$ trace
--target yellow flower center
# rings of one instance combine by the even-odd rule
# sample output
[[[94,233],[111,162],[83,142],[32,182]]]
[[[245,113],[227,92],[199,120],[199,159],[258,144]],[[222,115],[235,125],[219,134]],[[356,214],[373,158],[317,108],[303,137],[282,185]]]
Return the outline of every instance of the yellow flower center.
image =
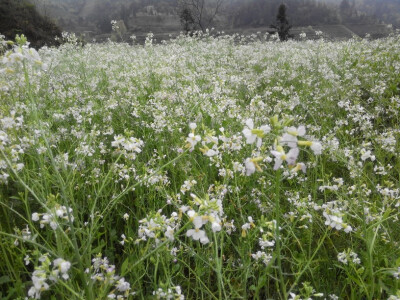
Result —
[[[264,137],[264,131],[260,129],[253,129],[252,128],[251,133],[257,135],[257,137],[262,138]]]
[[[298,141],[298,145],[301,146],[310,146],[314,143],[311,141]]]

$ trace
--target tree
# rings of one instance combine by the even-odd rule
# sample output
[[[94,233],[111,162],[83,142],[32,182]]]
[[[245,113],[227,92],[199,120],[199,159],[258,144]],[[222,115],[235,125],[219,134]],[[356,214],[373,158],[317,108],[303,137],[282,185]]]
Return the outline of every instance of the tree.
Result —
[[[340,4],[340,10],[342,14],[349,14],[349,12],[351,8],[350,4],[348,0],[342,0]]]
[[[204,32],[208,28],[215,22],[216,17],[220,10],[224,0],[180,0],[179,3],[182,11],[186,9],[189,11],[194,21],[194,26]]]
[[[182,28],[185,32],[187,34],[191,31],[195,29],[195,21],[192,15],[192,13],[190,9],[186,7],[182,9],[179,15]]]
[[[278,34],[281,41],[286,41],[291,36],[289,32],[292,26],[287,19],[286,12],[286,6],[285,4],[281,4],[278,9],[278,13],[276,19],[276,24],[271,25],[272,28],[276,29]]]

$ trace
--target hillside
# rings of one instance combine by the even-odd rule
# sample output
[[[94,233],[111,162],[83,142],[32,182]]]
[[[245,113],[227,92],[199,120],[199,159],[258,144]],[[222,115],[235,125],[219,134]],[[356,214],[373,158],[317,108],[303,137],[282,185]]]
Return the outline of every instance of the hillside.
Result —
[[[400,28],[400,1],[396,0],[382,0],[378,1],[374,0],[356,0],[356,6],[358,10],[368,15],[374,16],[387,24],[392,24],[395,28]]]
[[[24,0],[2,0],[0,3],[0,33],[6,36],[7,39],[14,39],[16,34],[24,34],[31,43],[32,46],[38,48],[45,45],[55,45],[54,37],[61,34],[61,30],[48,18],[44,17],[38,13],[35,7],[31,2]]]
[[[32,0],[43,14],[53,17],[63,30],[80,34],[88,40],[102,41],[112,36],[111,20],[117,20],[123,23],[125,28],[124,39],[128,40],[131,35],[137,36],[142,41],[148,32],[153,32],[158,40],[167,38],[171,34],[178,34],[181,29],[178,15],[179,7],[176,0],[53,0]],[[300,27],[297,31],[306,26],[332,26],[338,26],[331,32],[338,32],[338,38],[345,36],[351,36],[350,31],[360,36],[370,33],[372,37],[379,37],[387,35],[387,31],[376,28],[384,24],[393,24],[397,27],[394,16],[400,11],[393,0],[382,0],[383,5],[381,9],[374,0],[321,0],[317,1],[309,0],[285,0],[288,7],[288,16],[293,27]],[[218,31],[243,32],[251,28],[262,29],[274,23],[280,1],[276,0],[226,0],[217,17],[211,25]],[[391,7],[393,11],[389,15],[388,11]],[[348,2],[348,8],[342,3]],[[205,3],[213,2],[210,0]]]

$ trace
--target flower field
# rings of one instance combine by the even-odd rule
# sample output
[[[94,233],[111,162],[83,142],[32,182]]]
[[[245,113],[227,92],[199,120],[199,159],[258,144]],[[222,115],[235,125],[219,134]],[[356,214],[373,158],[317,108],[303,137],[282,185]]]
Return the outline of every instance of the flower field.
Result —
[[[219,36],[203,35],[181,37],[156,45],[149,34],[145,45],[113,43],[79,45],[73,38],[58,48],[31,49],[20,36],[12,47],[0,40],[0,296],[4,299],[375,299],[400,299],[400,115],[400,35],[378,40],[356,39],[330,43],[325,40],[276,42],[263,37]]]

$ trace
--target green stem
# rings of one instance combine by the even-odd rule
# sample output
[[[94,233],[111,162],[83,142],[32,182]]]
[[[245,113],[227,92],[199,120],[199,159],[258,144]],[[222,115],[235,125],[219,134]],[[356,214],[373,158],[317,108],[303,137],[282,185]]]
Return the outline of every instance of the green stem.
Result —
[[[294,282],[291,286],[288,292],[289,293],[295,288],[301,277],[305,271],[306,271],[313,260],[316,254],[317,254],[325,239],[327,237],[328,229],[327,229],[324,234],[324,235],[320,241],[316,249],[311,257],[307,262],[307,263],[301,272],[299,273]]]
[[[215,262],[216,266],[215,270],[217,275],[218,281],[218,289],[219,299],[227,299],[226,293],[224,288],[222,274],[222,267],[221,258],[219,254],[218,253],[218,242],[217,238],[216,233],[213,233],[215,248]],[[223,247],[222,249],[223,242],[222,241],[220,246],[221,250],[221,256],[223,252]],[[224,298],[221,296],[224,295]]]
[[[275,236],[276,246],[277,260],[279,277],[279,281],[282,297],[282,299],[287,299],[286,286],[283,275],[281,256],[281,251],[280,228],[280,219],[281,215],[280,204],[280,195],[281,185],[280,187],[281,179],[281,175],[280,171],[277,171],[276,175],[275,188],[275,222],[276,220],[275,227]]]

